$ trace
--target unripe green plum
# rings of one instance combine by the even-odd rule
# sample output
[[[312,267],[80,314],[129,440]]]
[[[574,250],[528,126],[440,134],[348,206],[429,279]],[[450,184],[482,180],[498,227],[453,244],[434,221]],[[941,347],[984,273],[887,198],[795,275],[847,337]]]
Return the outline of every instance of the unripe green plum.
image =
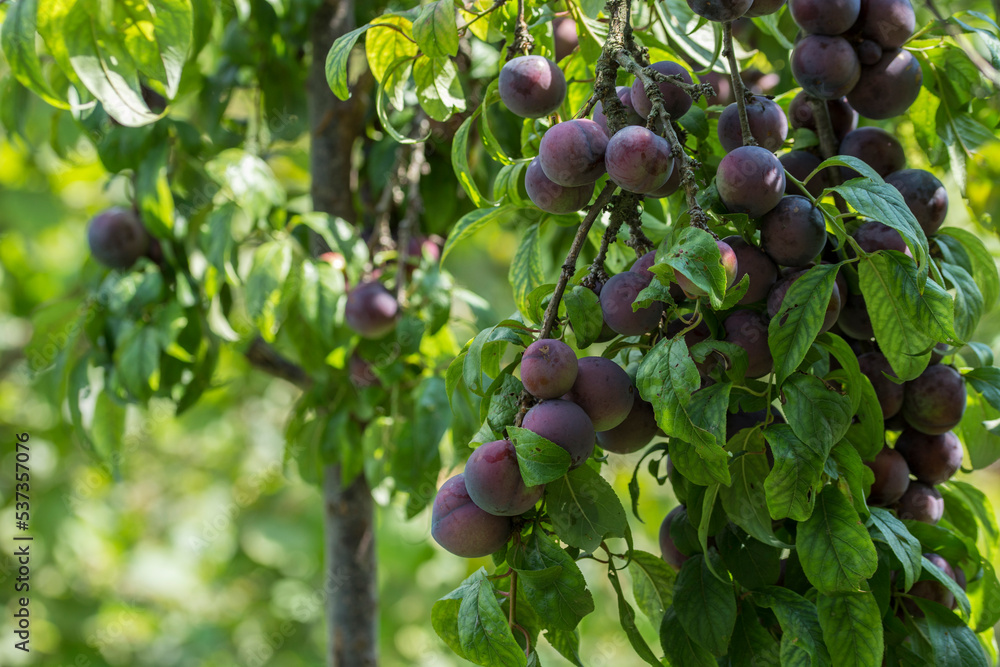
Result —
[[[487,556],[497,551],[506,544],[513,531],[513,525],[510,518],[492,515],[478,507],[472,500],[468,493],[463,474],[459,474],[446,481],[439,490],[433,503],[431,533],[436,542],[445,549],[455,555],[466,558],[473,558]]]
[[[100,263],[110,268],[122,270],[130,268],[137,260],[148,252],[151,242],[151,238],[148,232],[132,209],[114,207],[99,213],[89,223],[87,232],[89,245],[93,256]]]
[[[492,515],[501,516],[518,516],[529,510],[541,499],[544,489],[543,485],[528,487],[523,482],[514,445],[508,439],[486,443],[474,450],[467,461],[464,473],[466,488],[469,496],[478,507]]]

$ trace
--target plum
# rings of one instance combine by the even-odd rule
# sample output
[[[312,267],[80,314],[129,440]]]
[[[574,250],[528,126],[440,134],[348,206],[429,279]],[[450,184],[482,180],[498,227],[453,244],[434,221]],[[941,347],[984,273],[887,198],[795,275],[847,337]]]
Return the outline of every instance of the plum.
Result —
[[[681,552],[677,547],[671,533],[671,526],[675,520],[680,519],[682,515],[686,515],[686,509],[683,505],[679,505],[669,512],[661,524],[659,532],[659,542],[663,559],[673,568],[679,571],[684,563],[689,557]]]
[[[745,106],[751,134],[760,146],[772,152],[781,148],[787,137],[789,126],[785,113],[777,103],[763,96],[755,96],[752,102],[748,102]],[[717,132],[720,143],[727,152],[743,146],[742,128],[737,104],[733,103],[724,110],[720,117]]]
[[[726,340],[740,346],[747,352],[748,360],[747,377],[754,378],[766,375],[773,370],[773,360],[768,343],[768,321],[763,315],[751,310],[737,310],[730,314],[723,322],[723,327],[726,333]]]
[[[593,424],[584,410],[573,402],[556,399],[543,401],[537,404],[526,413],[522,422],[522,427],[558,445],[568,451],[571,457],[571,469],[579,467],[589,458],[595,448],[595,433]]]
[[[795,281],[805,275],[806,271],[799,271],[787,275],[776,282],[768,296],[767,305],[768,315],[773,318],[778,314],[788,290]],[[828,302],[822,326],[819,332],[826,332],[837,322],[841,308],[841,300],[839,288],[835,282]]]
[[[922,87],[923,77],[920,65],[915,57],[909,51],[898,49],[885,51],[880,59],[873,65],[862,67],[860,78],[854,88],[847,96],[852,107],[865,117],[880,120],[892,118],[905,113],[916,100]]]
[[[693,101],[689,94],[670,81],[658,81],[657,85],[663,97],[665,111],[675,120],[681,117],[691,108]],[[652,109],[652,104],[644,89],[641,80],[637,79],[631,86],[631,101],[636,113],[647,119]],[[684,83],[689,84],[693,83],[691,76],[683,66],[675,62],[669,61],[661,61],[650,64],[651,69],[668,76],[678,75]]]
[[[900,453],[884,445],[873,461],[864,463],[874,472],[874,480],[867,499],[868,504],[874,506],[891,506],[900,500],[906,492],[910,484],[910,472],[905,460]]]
[[[607,451],[618,454],[627,454],[635,452],[646,446],[657,434],[659,429],[656,420],[653,406],[642,399],[638,391],[634,389],[632,407],[626,418],[618,425],[608,430],[597,433],[597,444]]]
[[[543,211],[554,214],[566,214],[581,210],[590,202],[594,189],[592,184],[570,187],[561,186],[548,178],[542,169],[539,158],[535,157],[529,165],[525,172],[525,189],[532,202]]]
[[[841,312],[837,324],[843,334],[857,340],[869,340],[874,337],[873,327],[864,298],[861,294],[848,293],[842,304]]]
[[[786,3],[786,0],[754,0],[751,6],[744,15],[746,17],[757,17],[775,13]]]
[[[966,408],[967,392],[964,378],[951,366],[937,364],[928,366],[920,376],[906,383],[902,413],[907,422],[917,430],[930,435],[937,435],[945,433],[959,424]]]
[[[709,83],[717,95],[705,98],[708,105],[719,105],[726,106],[735,101],[732,92],[732,83],[730,78],[727,74],[716,72],[709,72],[698,76],[701,83]]]
[[[963,458],[963,447],[957,436],[951,431],[938,435],[929,435],[908,427],[900,435],[894,448],[903,455],[917,480],[929,485],[939,484],[947,481],[960,469]]]
[[[632,305],[637,295],[649,285],[649,279],[642,274],[626,271],[612,277],[604,286],[600,295],[601,308],[605,323],[619,334],[628,336],[641,335],[653,331],[658,325],[664,310],[663,302],[654,302],[648,306],[633,312]]]
[[[793,195],[783,197],[777,206],[759,220],[758,224],[761,234],[761,247],[776,264],[791,267],[805,267],[823,251],[827,241],[825,218],[821,210],[805,197]]]
[[[645,119],[636,112],[631,100],[631,88],[627,86],[618,86],[616,90],[619,99],[626,109],[626,125],[632,125],[645,126]],[[612,134],[607,124],[607,118],[603,110],[603,104],[599,100],[594,106],[592,114],[592,120],[598,124],[610,139]]]
[[[672,195],[680,189],[682,183],[681,164],[675,161],[675,164],[670,176],[667,180],[661,187],[646,193],[649,198],[663,198]]]
[[[730,246],[735,254],[737,270],[733,284],[738,284],[745,274],[749,276],[749,284],[748,289],[737,305],[744,305],[757,302],[766,298],[778,275],[777,268],[774,262],[765,252],[738,236],[725,237],[722,241]]]
[[[87,235],[91,253],[98,262],[110,268],[122,270],[130,268],[139,258],[147,254],[151,245],[151,237],[133,210],[121,207],[113,207],[102,212],[92,218],[88,224]]]
[[[896,250],[909,256],[913,256],[910,251],[899,231],[880,222],[870,221],[861,225],[852,235],[863,251],[871,253],[881,250]]]
[[[573,385],[578,375],[578,363],[575,353],[566,343],[553,339],[539,339],[528,346],[522,358],[521,367],[521,377],[524,388],[532,395],[540,399],[552,399],[564,395]]]
[[[720,262],[725,272],[727,288],[735,282],[738,270],[738,262],[736,254],[731,246],[724,241],[716,241],[720,256]],[[708,295],[708,292],[697,286],[684,274],[678,270],[675,275],[678,284],[686,295],[693,299]]]
[[[764,148],[756,146],[746,146],[737,148],[727,154],[719,164],[716,179],[717,188],[721,199],[731,213],[746,213],[750,218],[758,218],[776,207],[785,193],[785,180],[784,169],[774,154]]]
[[[877,42],[883,49],[896,49],[902,47],[913,33],[916,26],[916,17],[910,0],[862,0],[858,19],[849,32]]]
[[[789,9],[796,24],[808,33],[818,35],[837,36],[849,30],[857,20],[860,12],[861,0],[789,0]]]
[[[623,128],[611,137],[606,147],[605,164],[610,179],[625,190],[641,194],[651,192],[660,188],[665,184],[674,168],[674,159],[671,154],[671,144],[645,127],[629,125]]]
[[[481,444],[469,457],[464,472],[466,488],[469,496],[478,507],[492,515],[501,516],[518,516],[529,510],[541,499],[544,489],[543,485],[529,487],[525,485],[521,475],[515,446],[508,440],[501,440]]]
[[[858,113],[851,106],[845,97],[825,101],[836,139],[840,141],[849,133],[857,128],[858,120]],[[788,116],[792,127],[796,129],[806,128],[818,134],[814,112],[808,94],[802,90],[790,103]]]
[[[889,419],[898,414],[902,407],[904,395],[904,388],[902,384],[898,384],[886,376],[896,377],[885,355],[877,351],[872,351],[859,356],[858,360],[862,374],[866,375],[874,387],[882,412],[884,419]]]
[[[860,42],[855,44],[855,49],[858,55],[859,60],[863,67],[874,65],[880,61],[884,53],[884,51],[878,43],[872,40],[865,39]]]
[[[811,152],[804,150],[793,150],[781,156],[778,161],[788,173],[798,181],[805,183],[806,191],[814,197],[820,197],[824,189],[833,185],[831,177],[831,168],[826,168],[806,183],[806,179],[820,166],[822,160]],[[801,189],[791,179],[786,179],[785,195],[801,195]]]
[[[710,21],[721,22],[733,21],[745,15],[755,0],[687,0],[688,7],[696,14]]]
[[[936,524],[942,518],[944,510],[944,500],[936,488],[917,481],[911,481],[906,491],[895,504],[894,507],[900,519],[909,520],[915,520],[930,524]]]
[[[576,187],[594,183],[605,171],[605,153],[608,142],[608,137],[596,122],[586,119],[575,119],[556,124],[545,133],[540,142],[538,155],[543,172],[552,182],[567,187]]]
[[[939,229],[947,214],[949,201],[947,191],[941,182],[930,172],[919,169],[904,169],[890,174],[884,181],[897,189],[926,235],[930,236]]]
[[[505,106],[516,115],[526,118],[540,118],[555,112],[561,105],[566,96],[567,86],[565,77],[557,65],[546,58],[536,55],[527,55],[514,58],[506,63],[501,69],[498,82],[499,95]]]
[[[934,579],[923,579],[915,583],[908,592],[909,596],[930,600],[949,608],[953,608],[956,602],[953,594],[941,583]],[[924,556],[947,575],[957,582],[957,576],[955,571],[943,557],[934,553],[925,553]],[[903,600],[911,614],[917,617],[923,617],[923,611],[912,600]]]
[[[389,292],[380,281],[365,281],[356,286],[348,293],[345,308],[345,321],[350,328],[364,338],[375,339],[384,337],[395,329],[399,315],[399,305],[394,295]]]
[[[446,550],[459,557],[472,558],[487,556],[497,551],[506,544],[513,531],[513,525],[510,517],[496,516],[488,513],[476,505],[469,495],[463,474],[458,474],[445,482],[439,490],[434,501],[432,511],[431,534],[435,541]]]
[[[556,60],[560,61],[574,51],[579,44],[579,40],[576,23],[573,19],[566,17],[558,17],[553,20],[553,32]]]
[[[883,129],[875,127],[863,127],[850,132],[841,142],[839,154],[855,157],[861,160],[869,166],[883,178],[905,167],[906,160],[902,146],[898,140]],[[855,170],[845,167],[841,167],[842,177],[846,180],[860,176]]]
[[[579,369],[575,382],[563,398],[580,406],[589,417],[595,431],[606,431],[622,423],[632,410],[634,389],[632,382],[625,370],[612,360],[601,357],[585,357],[578,360]]]
[[[855,86],[861,76],[861,66],[856,53],[851,45],[846,39],[836,36],[808,35],[795,45],[791,58],[792,73],[796,80],[809,95],[824,100],[834,100],[848,94]]]

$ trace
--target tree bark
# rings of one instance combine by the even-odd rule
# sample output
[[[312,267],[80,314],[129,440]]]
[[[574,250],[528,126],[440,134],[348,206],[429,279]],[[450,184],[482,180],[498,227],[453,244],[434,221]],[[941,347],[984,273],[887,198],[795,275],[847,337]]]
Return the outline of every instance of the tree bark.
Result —
[[[374,512],[374,502],[363,474],[347,487],[342,484],[340,465],[325,466],[323,484],[325,540],[325,593],[328,643],[327,664],[331,667],[374,667],[378,662],[378,604]],[[308,82],[308,98],[311,134],[311,193],[314,209],[355,223],[357,217],[352,196],[358,178],[351,162],[355,141],[362,135],[367,95],[359,89],[348,101],[341,101],[332,94],[325,77],[325,59],[335,39],[355,27],[354,0],[325,0],[314,15],[312,23],[312,59]]]

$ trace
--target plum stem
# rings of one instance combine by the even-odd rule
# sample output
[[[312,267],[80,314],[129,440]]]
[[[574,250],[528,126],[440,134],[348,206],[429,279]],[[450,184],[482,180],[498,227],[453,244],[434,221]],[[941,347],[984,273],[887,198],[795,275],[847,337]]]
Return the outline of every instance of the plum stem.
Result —
[[[508,596],[509,604],[509,624],[512,628],[515,626],[517,587],[517,571],[512,569],[510,571],[512,574],[510,580],[510,584]]]
[[[517,16],[514,34],[514,41],[508,49],[507,60],[511,59],[519,54],[523,55],[527,55],[533,50],[534,44],[534,39],[531,35],[527,24],[524,17],[525,13],[525,5],[524,0],[518,0]]]
[[[723,54],[728,58],[733,91],[738,110],[744,146],[754,146],[758,145],[752,134],[747,114],[746,107],[748,99],[752,100],[753,96],[748,91],[743,81],[734,48],[731,21],[725,21],[723,25],[723,37],[724,41]]]
[[[828,159],[838,154],[838,144],[833,126],[829,108],[825,101],[808,95],[807,99],[812,111],[817,130],[817,134],[820,142],[820,149],[824,159]]]

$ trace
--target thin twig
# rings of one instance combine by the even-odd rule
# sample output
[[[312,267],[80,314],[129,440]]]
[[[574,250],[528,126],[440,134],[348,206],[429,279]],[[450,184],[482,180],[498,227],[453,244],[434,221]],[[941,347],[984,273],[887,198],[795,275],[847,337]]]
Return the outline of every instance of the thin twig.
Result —
[[[524,0],[518,0],[518,7],[514,35],[514,41],[508,49],[507,58],[509,60],[519,55],[526,55],[530,53],[534,46],[534,39],[531,35],[527,24],[524,17],[525,11],[525,7]]]
[[[960,30],[948,21],[936,6],[933,0],[925,0],[925,4],[956,42],[969,59],[973,62],[983,75],[997,86],[1000,86],[1000,72],[989,63],[974,47]],[[1000,17],[1000,0],[994,0],[995,13]]]
[[[746,109],[746,104],[748,100],[748,93],[742,78],[734,47],[731,21],[723,22],[723,53],[728,59],[733,90],[738,110],[744,146],[754,146],[758,145],[752,134],[750,127]]]
[[[422,173],[426,164],[425,149],[425,142],[419,142],[412,145],[408,164],[405,175],[405,181],[408,187],[406,201],[407,209],[400,223],[398,233],[398,247],[397,300],[402,303],[406,287],[409,255],[409,245],[413,230],[419,228],[419,217],[423,210],[423,203],[419,187]],[[424,136],[429,128],[429,122],[426,117],[422,117],[416,125],[416,136]]]
[[[304,390],[310,389],[313,383],[311,378],[302,367],[287,359],[279,353],[258,335],[250,344],[244,354],[252,366],[273,376],[287,381]]]

